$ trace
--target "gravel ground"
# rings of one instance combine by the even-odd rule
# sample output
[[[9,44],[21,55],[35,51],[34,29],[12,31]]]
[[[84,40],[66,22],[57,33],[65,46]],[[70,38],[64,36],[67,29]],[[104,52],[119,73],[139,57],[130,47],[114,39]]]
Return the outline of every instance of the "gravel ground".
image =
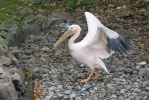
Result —
[[[67,41],[60,44],[57,48],[53,48],[54,43],[58,40],[65,30],[58,27],[56,30],[50,29],[48,33],[43,33],[36,35],[30,35],[26,40],[22,47],[22,51],[19,55],[19,61],[22,67],[27,67],[34,75],[36,77],[40,78],[37,90],[42,93],[42,100],[149,100],[149,59],[148,50],[149,52],[148,46],[149,40],[147,40],[148,32],[146,28],[147,21],[140,21],[143,17],[123,18],[115,18],[112,13],[111,17],[106,16],[106,12],[102,12],[102,10],[99,10],[94,13],[96,15],[101,15],[99,17],[104,25],[118,32],[123,36],[134,44],[134,51],[131,55],[125,56],[120,56],[114,53],[110,58],[103,60],[108,69],[110,73],[108,74],[104,71],[100,69],[99,74],[103,80],[101,81],[91,80],[84,84],[80,83],[80,80],[87,78],[90,73],[90,69],[82,64],[79,63],[72,58],[67,47]],[[80,16],[74,16],[76,23],[82,27],[82,33],[77,41],[81,40],[86,32],[87,28],[84,16],[78,13],[76,14]]]

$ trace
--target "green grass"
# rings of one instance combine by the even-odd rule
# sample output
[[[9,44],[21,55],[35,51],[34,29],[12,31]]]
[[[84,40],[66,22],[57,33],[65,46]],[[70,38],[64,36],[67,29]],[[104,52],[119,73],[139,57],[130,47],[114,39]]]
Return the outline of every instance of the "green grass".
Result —
[[[0,0],[0,24],[3,20],[4,21],[12,17],[14,12],[16,12],[17,11],[19,7],[23,7],[26,6],[25,3],[20,0]]]
[[[29,83],[25,86],[25,92],[24,96],[20,99],[23,100],[34,100],[33,93],[34,95],[34,87],[33,83],[34,83],[32,78],[25,77],[24,82],[25,82]]]

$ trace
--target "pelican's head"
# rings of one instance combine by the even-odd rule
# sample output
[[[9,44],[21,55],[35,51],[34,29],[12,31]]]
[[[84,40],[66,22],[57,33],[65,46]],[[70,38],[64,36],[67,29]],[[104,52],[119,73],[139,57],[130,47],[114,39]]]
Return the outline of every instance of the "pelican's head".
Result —
[[[71,25],[68,29],[66,33],[55,43],[54,48],[57,46],[67,38],[72,35],[76,33],[77,33],[78,29],[79,29],[81,28],[77,25]]]

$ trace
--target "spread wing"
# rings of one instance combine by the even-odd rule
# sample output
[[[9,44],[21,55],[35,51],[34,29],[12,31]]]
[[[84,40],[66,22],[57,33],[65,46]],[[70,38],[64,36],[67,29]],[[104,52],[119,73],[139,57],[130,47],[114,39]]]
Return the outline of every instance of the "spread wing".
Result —
[[[117,33],[116,32],[109,29],[103,26],[98,26],[97,29],[96,33],[93,39],[89,43],[85,45],[84,49],[86,49],[86,51],[91,53],[101,58],[108,58],[111,54],[115,52],[121,55],[126,55],[131,53],[132,51],[133,45]]]
[[[103,26],[103,25],[94,15],[89,12],[85,12],[85,16],[87,21],[88,29],[88,33],[87,34],[82,41],[85,42],[89,42],[93,39],[96,34],[97,26]]]

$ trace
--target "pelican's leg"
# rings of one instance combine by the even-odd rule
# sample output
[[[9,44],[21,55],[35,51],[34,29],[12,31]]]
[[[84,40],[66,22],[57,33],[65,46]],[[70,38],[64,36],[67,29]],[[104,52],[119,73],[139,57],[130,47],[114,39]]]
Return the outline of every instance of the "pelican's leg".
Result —
[[[94,72],[94,70],[91,70],[91,72],[88,78],[86,79],[84,79],[79,82],[84,83],[88,81],[89,81],[89,80]]]
[[[95,68],[95,70],[96,72],[94,77],[91,77],[92,79],[101,80],[101,79],[98,74],[99,69]]]

